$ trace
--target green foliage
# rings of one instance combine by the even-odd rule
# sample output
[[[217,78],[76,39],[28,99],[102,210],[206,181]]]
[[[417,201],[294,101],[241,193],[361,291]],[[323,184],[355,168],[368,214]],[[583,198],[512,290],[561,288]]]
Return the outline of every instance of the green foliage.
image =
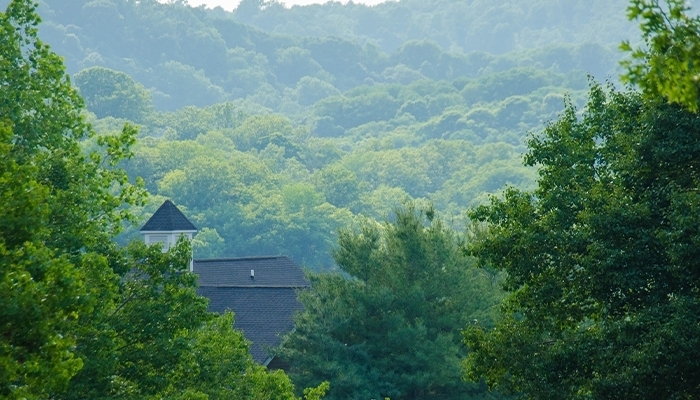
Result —
[[[137,267],[128,272],[119,282],[119,289],[102,298],[102,311],[82,320],[85,327],[78,349],[86,363],[83,369],[72,381],[66,393],[53,395],[57,398],[94,398],[108,393],[111,398],[213,398],[294,399],[292,383],[281,371],[269,373],[264,367],[255,364],[248,352],[248,345],[241,333],[232,329],[233,315],[216,316],[206,312],[206,299],[196,296],[196,276],[183,272],[188,266],[190,250],[185,241],[165,255],[158,247],[147,248],[140,242],[131,243],[128,265]]]
[[[392,55],[392,59],[398,64],[403,64],[415,70],[420,70],[424,63],[428,63],[433,62],[438,59],[440,55],[443,51],[437,43],[423,40],[424,41],[408,41]]]
[[[355,173],[341,167],[331,165],[318,171],[315,177],[316,185],[324,194],[328,202],[338,207],[351,208],[359,198],[360,190],[360,185]]]
[[[0,155],[3,161],[0,167],[0,198],[3,208],[0,224],[3,233],[0,239],[0,294],[0,300],[4,306],[0,314],[2,340],[0,346],[0,396],[8,399],[37,398],[49,390],[63,388],[68,380],[82,367],[82,361],[71,352],[75,342],[74,336],[65,334],[74,326],[77,313],[86,310],[86,305],[74,300],[85,294],[85,288],[80,280],[81,274],[65,255],[55,257],[56,253],[42,242],[50,232],[45,226],[50,210],[44,202],[50,197],[48,188],[36,181],[36,169],[30,165],[18,165],[11,152],[12,131],[4,126],[1,131]]]
[[[188,106],[195,106],[202,107],[222,102],[226,100],[226,94],[222,88],[212,83],[211,79],[206,76],[202,70],[197,70],[195,67],[175,61],[168,61],[158,67],[158,74],[152,77],[151,81],[155,87],[160,89],[163,92],[154,97],[154,103],[158,109],[172,110]]]
[[[54,394],[57,399],[109,398],[125,399],[134,398],[152,399],[167,398],[198,399],[294,399],[294,388],[288,377],[280,371],[270,372],[253,361],[242,333],[233,329],[233,314],[215,315],[207,312],[207,300],[196,295],[196,275],[187,272],[190,250],[187,241],[182,240],[166,254],[157,246],[146,247],[142,242],[134,242],[129,247],[127,264],[134,267],[120,279],[111,283],[118,288],[102,296],[100,310],[80,319],[83,327],[75,350],[84,362],[84,367],[71,381],[66,392]]]
[[[203,259],[220,258],[224,257],[223,251],[225,245],[225,241],[218,233],[216,229],[202,228],[197,234],[192,243],[195,259]]]
[[[293,126],[287,118],[280,116],[252,116],[245,119],[241,125],[231,133],[232,138],[239,149],[243,151],[252,149],[263,150],[267,145],[272,144],[285,148],[288,156],[292,156],[297,155],[298,150],[292,141]]]
[[[317,78],[306,76],[304,76],[297,82],[295,90],[296,99],[299,104],[307,106],[312,105],[324,98],[340,94],[340,92],[332,85]]]
[[[235,128],[240,125],[244,116],[242,112],[233,103],[225,102],[202,108],[198,108],[193,106],[189,106],[182,108],[176,112],[168,113],[156,114],[153,119],[151,129],[158,131],[163,131],[163,135],[170,139],[178,139],[187,140],[196,139],[199,135],[203,135],[212,130],[227,131]]]
[[[395,222],[381,225],[365,223],[360,231],[342,230],[334,256],[343,274],[311,274],[312,288],[298,295],[305,308],[295,319],[295,330],[286,337],[280,354],[291,363],[291,376],[297,385],[308,386],[324,381],[331,383],[327,399],[360,398],[490,398],[483,387],[460,381],[459,359],[464,356],[464,349],[460,344],[458,329],[468,321],[476,318],[485,322],[490,320],[490,308],[498,302],[499,295],[486,274],[473,266],[473,260],[460,254],[458,236],[437,217],[432,209],[421,212],[410,206],[396,212]]]
[[[72,73],[98,66],[125,72],[150,89],[156,109],[173,111],[191,104],[200,107],[228,100],[247,100],[291,114],[299,113],[323,96],[371,83],[410,83],[419,79],[452,80],[502,71],[517,67],[532,67],[566,74],[574,71],[583,77],[583,71],[600,76],[613,75],[615,66],[611,44],[631,35],[632,27],[618,11],[623,8],[624,0],[606,1],[596,0],[590,7],[564,6],[561,0],[544,0],[514,5],[506,2],[465,4],[455,0],[410,1],[399,4],[387,3],[371,8],[358,4],[284,8],[278,1],[241,3],[234,14],[189,7],[184,2],[172,2],[112,0],[71,0],[70,6],[63,0],[44,0],[41,11],[49,23],[42,27],[42,36],[64,55]],[[313,88],[313,96],[296,95],[295,107],[281,100],[287,90],[293,90],[305,78],[315,78],[327,85]],[[501,56],[484,52],[511,52]]]
[[[79,89],[88,109],[96,114],[99,119],[109,116],[126,119],[136,122],[142,122],[152,112],[151,97],[149,92],[140,84],[134,81],[128,74],[100,67],[93,67],[81,71],[74,76],[75,84]]]
[[[400,105],[392,95],[386,91],[378,90],[373,90],[368,93],[357,94],[346,97],[330,97],[319,102],[315,106],[317,116],[324,117],[329,117],[333,125],[337,125],[346,129],[356,127],[372,121],[385,120],[391,119],[395,115]]]
[[[310,7],[294,7],[287,9],[280,7],[268,7],[256,8],[256,13],[246,13],[244,18],[236,9],[233,16],[237,21],[251,25],[269,32],[320,38],[333,37],[345,39],[357,39],[361,43],[368,41],[375,43],[385,52],[393,52],[411,41],[435,41],[442,49],[457,48],[464,52],[481,51],[493,53],[502,53],[518,48],[529,48],[540,47],[555,41],[571,43],[600,42],[613,43],[624,37],[629,37],[634,28],[626,22],[622,10],[627,2],[623,0],[605,1],[596,0],[585,3],[556,0],[541,0],[524,3],[515,3],[504,0],[466,3],[454,0],[403,0],[399,2],[386,2],[372,7],[357,3],[341,7],[336,4],[315,5]]]
[[[309,51],[298,47],[291,47],[277,51],[276,66],[276,74],[278,81],[288,86],[294,86],[303,76],[314,76],[321,72],[322,68],[317,62],[312,59]]]
[[[468,53],[464,43],[447,48],[444,37],[406,39],[404,25],[422,21],[392,22],[395,46],[385,52],[366,38],[378,34],[373,27],[360,37],[301,37],[269,33],[234,21],[239,15],[188,7],[182,2],[163,4],[154,1],[134,2],[122,0],[60,2],[45,0],[41,7],[52,26],[41,32],[65,53],[75,72],[98,65],[125,72],[149,88],[157,109],[178,110],[152,113],[140,123],[141,137],[132,159],[122,164],[132,179],[143,175],[147,189],[156,196],[171,196],[187,206],[198,226],[215,230],[222,240],[197,244],[198,254],[245,255],[283,252],[314,269],[334,265],[329,253],[339,228],[359,214],[381,219],[405,199],[424,198],[434,201],[441,211],[460,216],[464,207],[483,201],[507,182],[525,188],[532,186],[534,171],[518,164],[524,133],[555,117],[562,108],[566,92],[577,105],[582,103],[586,69],[608,75],[614,66],[606,43],[595,38],[595,44],[563,44],[557,38],[536,49],[524,49],[503,55]],[[423,19],[432,31],[453,31],[452,20],[466,9],[462,3],[449,1],[439,8],[431,1],[402,5],[397,12],[406,17],[423,8],[436,15]],[[376,26],[395,17],[387,14],[390,4],[371,9],[351,4],[331,10],[339,21],[356,17],[358,26],[372,19]],[[251,21],[273,12],[280,31],[285,20],[308,8],[285,9],[275,2],[248,2]],[[315,192],[307,206],[296,210],[283,195],[288,186]],[[532,10],[545,19],[567,12],[558,3],[551,12],[546,0]],[[106,131],[116,131],[114,114],[95,123]],[[486,6],[476,4],[469,10],[498,19],[501,11],[488,14]],[[477,151],[498,153],[497,160],[474,158]],[[109,23],[109,36],[98,30],[91,19]],[[526,6],[505,7],[505,16],[528,14],[517,10]],[[570,12],[579,25],[587,22],[578,9]],[[494,143],[508,143],[504,157]],[[596,14],[611,6],[596,3]],[[313,6],[322,15],[330,9],[325,6]],[[278,239],[294,231],[295,240]],[[119,239],[135,236],[133,229]]]
[[[148,176],[146,184],[151,193],[172,198],[188,208],[188,213],[203,228],[215,229],[224,241],[214,251],[196,244],[198,255],[291,254],[297,260],[317,269],[334,263],[329,255],[338,228],[353,220],[353,213],[381,219],[387,216],[394,207],[411,198],[432,198],[442,209],[459,216],[463,208],[486,199],[487,193],[496,193],[505,183],[527,188],[534,182],[534,169],[522,167],[518,147],[502,143],[473,145],[476,140],[491,141],[491,135],[501,134],[494,127],[497,112],[485,107],[462,114],[458,109],[442,110],[452,94],[461,100],[450,83],[418,82],[409,87],[389,86],[374,88],[409,104],[422,95],[426,113],[432,109],[441,116],[417,125],[411,116],[395,118],[386,123],[368,123],[353,130],[349,138],[318,138],[283,115],[246,115],[231,102],[206,109],[186,108],[176,113],[160,114],[158,126],[146,126],[151,135],[163,129],[162,138],[149,137],[136,145],[134,157],[125,166],[131,176]],[[525,100],[519,97],[505,103],[503,110]],[[307,205],[301,208],[292,193],[303,194],[298,200]],[[445,86],[452,91],[448,95],[439,94]],[[398,118],[407,118],[408,127],[397,121]],[[196,140],[173,140],[179,137],[196,137]],[[446,139],[428,139],[430,133]]]
[[[0,92],[0,201],[3,205],[0,222],[0,399],[160,399],[164,398],[197,399],[220,398],[295,399],[291,380],[281,372],[270,372],[253,362],[242,334],[233,329],[233,315],[216,316],[207,312],[207,300],[196,295],[196,275],[186,272],[192,251],[184,239],[165,254],[159,246],[148,247],[139,241],[122,250],[111,240],[131,218],[128,206],[142,204],[141,188],[130,185],[125,172],[117,168],[122,160],[130,158],[137,131],[129,123],[115,135],[96,135],[84,119],[83,102],[66,77],[60,58],[36,38],[38,21],[34,4],[27,0],[14,0],[0,17],[0,82],[4,83]],[[324,392],[324,385],[310,390],[310,398],[318,398]],[[94,7],[112,4],[104,1],[89,3]],[[83,148],[95,149],[86,156]],[[208,234],[216,239],[216,230]]]
[[[520,69],[518,68],[486,76],[478,80],[467,83],[462,89],[460,93],[468,104],[472,104],[483,101],[488,102],[516,95],[521,95],[530,93],[543,86],[553,86],[560,83],[553,80],[563,78],[547,72],[530,68]]]
[[[504,288],[511,292],[502,307],[502,316],[493,330],[470,326],[464,337],[471,351],[466,361],[469,378],[486,378],[488,385],[532,399],[645,398],[694,398],[698,396],[698,343],[700,299],[698,295],[697,255],[698,159],[700,148],[697,116],[658,99],[645,99],[634,93],[618,93],[593,85],[589,102],[581,118],[571,104],[555,123],[548,125],[543,134],[530,139],[526,164],[540,165],[538,187],[533,193],[509,188],[503,197],[470,212],[471,219],[488,223],[488,233],[467,247],[470,253],[479,257],[482,263],[506,273]]]
[[[198,255],[241,256],[265,254],[286,254],[315,268],[332,265],[328,249],[334,241],[338,227],[348,224],[352,219],[350,212],[327,203],[321,193],[310,183],[290,181],[275,172],[256,155],[235,150],[223,152],[218,140],[205,145],[198,142],[180,142],[160,141],[156,147],[141,147],[135,151],[133,175],[149,173],[159,177],[154,192],[167,196],[188,208],[188,214],[199,227],[217,230],[215,238],[208,229],[204,239],[195,238],[195,247]],[[282,164],[284,170],[301,167],[298,162],[281,157],[274,162]],[[268,144],[266,151],[280,148]],[[251,126],[267,126],[255,123]],[[219,140],[228,140],[220,135]]]
[[[55,397],[69,399],[94,398],[110,394],[115,398],[148,397],[165,391],[170,385],[191,372],[190,345],[186,337],[186,331],[195,330],[212,317],[206,311],[207,301],[195,294],[196,276],[180,272],[188,268],[189,246],[183,243],[170,252],[164,254],[158,246],[147,247],[141,242],[134,242],[130,247],[125,264],[133,267],[120,277],[112,277],[108,292],[100,294],[100,306],[92,313],[83,316],[80,320],[82,327],[76,350],[84,361],[84,367],[71,381],[67,391]]]
[[[38,18],[32,1],[14,0],[0,17],[0,80],[3,84],[0,94],[0,199],[3,205],[0,215],[0,296],[3,304],[0,319],[0,396],[7,399],[46,398],[50,392],[63,390],[86,361],[79,358],[75,347],[79,339],[81,318],[99,307],[100,291],[109,287],[110,278],[120,267],[116,248],[110,237],[119,231],[128,213],[120,207],[139,202],[139,189],[129,184],[124,173],[113,168],[119,160],[130,156],[129,148],[137,131],[127,125],[120,136],[97,138],[102,148],[86,157],[82,154],[78,140],[94,135],[82,117],[83,103],[66,76],[61,59],[37,38]]]
[[[319,400],[324,397],[325,394],[328,390],[330,386],[329,382],[323,381],[318,387],[312,388],[308,388],[304,389],[304,400]]]
[[[667,7],[662,6],[658,0],[632,0],[628,10],[628,18],[632,20],[641,19],[641,28],[646,47],[633,48],[627,40],[620,47],[632,57],[621,62],[626,71],[622,78],[629,83],[637,85],[652,97],[663,96],[672,102],[680,104],[695,113],[698,108],[698,80],[700,76],[697,66],[700,62],[698,55],[700,51],[700,17],[688,17],[689,8],[683,0],[666,0]]]
[[[234,322],[233,313],[227,313],[210,322],[200,329],[194,332],[194,353],[197,369],[177,382],[170,395],[179,394],[183,390],[197,390],[211,399],[261,399],[292,400],[296,399],[293,393],[294,388],[288,377],[281,371],[267,371],[265,367],[255,364],[248,352],[248,345],[241,333],[231,328]]]

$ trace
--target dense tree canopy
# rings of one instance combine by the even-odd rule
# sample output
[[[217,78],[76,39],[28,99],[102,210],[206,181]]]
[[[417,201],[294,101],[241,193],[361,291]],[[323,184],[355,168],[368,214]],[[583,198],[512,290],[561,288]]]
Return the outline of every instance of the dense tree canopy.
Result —
[[[83,156],[78,140],[94,134],[81,115],[83,103],[66,76],[61,59],[37,38],[35,7],[31,1],[11,2],[6,12],[0,14],[0,117],[1,186],[2,210],[0,217],[0,295],[3,305],[0,318],[0,396],[11,399],[45,397],[48,393],[64,389],[70,379],[85,364],[73,350],[79,333],[80,316],[99,306],[95,292],[119,268],[115,245],[110,240],[121,226],[123,216],[120,206],[137,200],[123,173],[109,168],[129,151],[123,146],[133,142],[136,131],[127,125],[120,137],[99,139],[104,152]]]
[[[41,11],[47,23],[41,26],[41,36],[64,56],[71,74],[96,66],[126,73],[152,92],[153,102],[157,109],[171,111],[189,105],[201,107],[228,100],[249,99],[270,108],[283,110],[285,91],[293,90],[306,78],[318,79],[321,94],[347,90],[370,82],[407,84],[420,79],[452,80],[506,70],[519,65],[551,70],[565,74],[574,71],[590,72],[600,77],[614,73],[615,64],[614,45],[631,34],[632,24],[624,24],[624,0],[610,2],[596,1],[592,7],[562,7],[560,0],[541,0],[538,5],[488,4],[475,3],[469,6],[458,0],[388,3],[372,8],[357,4],[285,8],[276,2],[244,2],[236,13],[220,13],[186,6],[184,2],[105,0],[98,1],[82,0],[43,0]],[[261,6],[253,20],[239,17]],[[606,18],[590,18],[590,10]],[[310,106],[308,96],[299,102]],[[501,32],[485,33],[498,26]],[[567,20],[581,26],[575,30]]]
[[[492,398],[482,385],[463,382],[460,378],[459,359],[465,355],[459,336],[459,329],[474,318],[487,323],[491,316],[490,309],[501,299],[488,274],[476,268],[472,259],[461,254],[458,235],[437,217],[432,209],[422,212],[410,206],[396,212],[395,221],[381,225],[368,223],[359,231],[343,231],[334,257],[344,274],[311,274],[312,288],[299,296],[306,309],[296,317],[295,330],[286,337],[281,355],[291,362],[291,376],[297,385],[315,385],[325,380],[331,381],[328,399],[367,398],[420,399],[436,398],[449,399],[479,399]]]
[[[467,2],[456,0],[412,0],[388,1],[372,7],[359,3],[342,6],[338,2],[286,9],[277,1],[263,1],[253,0],[243,2],[233,14],[236,21],[248,24],[269,32],[318,37],[356,38],[376,44],[386,52],[392,52],[403,47],[408,42],[429,40],[444,48],[459,48],[462,52],[481,51],[500,53],[510,51],[516,48],[534,48],[554,40],[568,43],[603,42],[617,42],[634,34],[634,27],[626,21],[623,11],[626,1],[622,0],[602,1],[540,0],[525,2],[514,2],[506,0],[497,0],[486,2]],[[211,12],[223,18],[227,14]]]
[[[100,398],[127,399],[258,399],[295,400],[293,384],[282,371],[269,372],[262,366],[256,364],[248,352],[248,344],[241,333],[233,329],[234,315],[230,313],[220,316],[207,312],[207,299],[196,295],[196,275],[182,272],[188,268],[190,249],[185,241],[169,252],[164,254],[159,247],[146,247],[142,242],[134,242],[129,246],[126,264],[134,268],[117,280],[111,279],[110,285],[102,289],[112,289],[99,294],[101,306],[94,312],[81,316],[81,327],[75,352],[83,362],[83,367],[69,383],[67,390],[54,393],[52,398],[70,400]]]
[[[697,116],[659,99],[643,98],[637,93],[619,93],[594,84],[588,104],[581,118],[570,104],[562,116],[529,142],[528,165],[540,165],[538,187],[533,193],[508,188],[503,199],[493,199],[490,205],[477,208],[469,216],[488,225],[490,234],[468,246],[470,253],[479,257],[482,263],[506,272],[505,288],[511,292],[502,307],[502,315],[494,330],[471,327],[465,334],[471,351],[467,359],[468,375],[473,378],[485,376],[489,385],[532,399],[647,398],[695,398],[699,396],[700,292],[698,270],[698,167],[700,140],[697,134],[700,122]]]
[[[82,71],[74,76],[74,81],[79,90],[87,108],[101,118],[109,116],[126,119],[136,122],[142,122],[145,117],[149,115],[152,107],[150,93],[141,85],[136,82],[126,73],[114,71],[100,67],[92,67]]]
[[[185,242],[168,254],[136,243],[121,249],[112,239],[132,216],[145,217],[166,197],[176,200],[201,229],[192,245],[198,257],[286,254],[311,269],[337,269],[334,274],[310,274],[314,287],[300,296],[306,308],[280,354],[291,361],[294,381],[303,387],[330,380],[330,398],[493,398],[483,384],[526,398],[699,398],[698,199],[698,118],[663,99],[697,110],[697,52],[700,24],[681,1],[632,0],[627,16],[640,19],[646,47],[639,47],[624,17],[622,1],[467,2],[456,0],[402,0],[371,8],[349,2],[287,9],[275,0],[244,0],[234,13],[187,6],[186,1],[42,0],[40,11],[47,22],[41,25],[31,0],[0,1],[10,5],[0,19],[0,395],[9,399],[151,398],[294,398],[292,382],[281,372],[269,373],[252,362],[241,334],[232,329],[233,317],[207,314],[205,300],[196,296],[194,275],[181,272],[190,254]],[[487,269],[474,269],[475,260],[460,253],[461,237],[429,210],[402,209],[386,223],[377,225],[405,200],[430,201],[457,220],[465,208],[483,203],[505,185],[516,186],[470,213],[479,234],[466,247]],[[602,78],[615,70],[613,45],[627,36],[626,80],[643,88],[644,96],[594,86],[586,97],[586,71]],[[524,134],[556,119],[530,141],[525,168],[519,163]],[[501,278],[509,294],[495,323],[491,311],[502,295],[493,287]],[[60,58],[38,39],[39,35],[61,52],[77,87],[73,89]],[[142,205],[141,188],[129,184],[144,175],[151,202]],[[479,384],[460,381],[459,360],[466,357],[467,374]],[[315,399],[328,388],[323,384],[305,393]],[[138,234],[128,223],[121,244]],[[460,343],[459,330],[469,323],[465,344]]]
[[[601,39],[587,44],[563,40],[499,55],[446,46],[441,39],[419,40],[398,35],[398,45],[386,51],[361,36],[329,37],[321,29],[313,36],[285,35],[242,24],[237,15],[186,6],[184,2],[130,1],[44,0],[39,9],[46,22],[40,25],[40,34],[66,57],[66,63],[95,118],[89,117],[100,133],[117,134],[126,120],[139,124],[140,139],[134,149],[134,157],[122,164],[132,178],[142,176],[152,197],[149,207],[131,209],[143,219],[165,195],[184,205],[198,226],[207,229],[195,246],[198,256],[240,256],[284,253],[314,269],[334,266],[330,253],[338,228],[352,222],[358,214],[381,219],[405,199],[430,198],[441,212],[459,217],[467,206],[477,204],[506,183],[525,188],[533,187],[534,171],[519,164],[524,133],[553,118],[562,107],[565,92],[579,105],[585,98],[585,70],[605,76],[615,65],[610,44]],[[303,9],[345,14],[343,18],[384,20],[387,6],[331,5]],[[302,9],[287,9],[274,2],[252,2],[242,6],[257,18],[273,12],[292,18]],[[473,9],[497,25],[510,14],[488,13],[486,9]],[[452,7],[456,13],[465,11],[456,3],[436,10],[432,2],[422,4],[439,14]],[[400,13],[422,13],[420,4],[407,2]],[[429,29],[446,34],[452,27],[437,21]],[[121,244],[137,234],[131,227],[119,240]],[[510,26],[524,36],[526,26]],[[82,147],[95,148],[94,140],[87,140]]]
[[[191,249],[184,240],[167,253],[139,242],[122,249],[112,239],[130,218],[129,206],[142,204],[142,189],[129,183],[126,172],[116,166],[123,159],[130,157],[137,130],[126,123],[116,135],[97,135],[85,120],[83,102],[66,74],[60,58],[37,38],[38,15],[31,0],[13,0],[0,18],[0,132],[0,302],[0,398],[7,399],[210,399],[295,399],[292,383],[283,372],[271,372],[254,363],[241,333],[233,330],[233,315],[216,316],[207,312],[207,300],[196,295],[196,276],[186,271]],[[307,399],[318,399],[327,384],[308,391]],[[84,154],[83,148],[95,150]]]

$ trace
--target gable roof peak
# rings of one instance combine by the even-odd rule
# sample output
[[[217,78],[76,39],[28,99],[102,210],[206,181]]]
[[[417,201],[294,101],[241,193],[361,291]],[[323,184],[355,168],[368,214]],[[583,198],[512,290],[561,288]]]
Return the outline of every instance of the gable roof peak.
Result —
[[[150,231],[157,232],[188,231],[197,231],[197,229],[172,201],[166,200],[151,217],[140,230],[142,232]]]

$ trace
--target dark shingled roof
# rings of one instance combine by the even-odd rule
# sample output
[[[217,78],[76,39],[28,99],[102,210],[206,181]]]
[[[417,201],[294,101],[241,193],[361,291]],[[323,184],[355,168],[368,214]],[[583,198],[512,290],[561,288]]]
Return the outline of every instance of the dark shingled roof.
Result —
[[[199,294],[210,299],[209,310],[220,313],[231,309],[235,314],[235,328],[241,330],[246,338],[252,342],[250,350],[255,362],[264,363],[268,357],[267,349],[278,346],[283,336],[293,328],[293,313],[303,308],[296,298],[297,291],[310,286],[301,268],[286,256],[270,256],[222,259],[194,260],[193,272],[199,276]],[[254,278],[251,278],[251,270],[255,271]]]
[[[262,364],[267,360],[269,356],[266,350],[277,346],[281,343],[282,336],[293,329],[293,313],[303,308],[296,298],[296,288],[209,287],[205,286],[198,289],[198,294],[210,298],[209,311],[221,313],[227,310],[232,310],[235,314],[235,320],[234,327],[242,331],[246,339],[252,342],[250,352],[255,361]]]
[[[262,257],[254,257],[219,259],[194,260],[194,272],[199,274],[199,286],[258,287],[305,287],[309,285],[301,268],[286,256],[266,256]],[[251,270],[255,270],[255,276],[251,279]]]
[[[166,200],[139,231],[196,231],[197,229],[177,207],[170,200]]]

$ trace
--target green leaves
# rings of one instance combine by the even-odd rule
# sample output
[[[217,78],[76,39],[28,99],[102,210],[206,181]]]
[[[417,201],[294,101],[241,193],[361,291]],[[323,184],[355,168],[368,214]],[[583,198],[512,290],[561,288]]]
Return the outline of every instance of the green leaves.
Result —
[[[501,308],[501,316],[493,330],[469,327],[464,338],[471,351],[465,362],[468,376],[474,379],[485,378],[489,386],[535,399],[630,398],[697,398],[696,378],[700,365],[684,344],[693,330],[697,336],[699,320],[687,313],[699,306],[694,245],[698,239],[693,216],[697,200],[697,160],[700,144],[697,138],[698,120],[695,115],[659,100],[647,100],[635,93],[618,93],[593,85],[589,103],[580,119],[571,105],[561,117],[530,141],[526,163],[541,166],[538,187],[532,194],[509,188],[502,199],[493,199],[490,205],[471,211],[470,218],[489,224],[488,233],[467,246],[470,254],[480,257],[481,262],[506,273],[505,286],[511,293]],[[677,324],[677,315],[687,318],[683,327]],[[669,351],[656,346],[661,336]],[[679,358],[678,348],[689,352]]]
[[[639,87],[651,97],[663,96],[673,103],[677,103],[695,113],[698,108],[698,88],[700,75],[698,54],[700,50],[700,19],[696,17],[692,18],[685,14],[689,9],[683,0],[666,0],[666,6],[662,6],[658,0],[633,0],[628,8],[628,19],[633,20],[641,20],[640,26],[646,47],[633,48],[627,40],[621,44],[620,48],[629,54],[631,58],[620,62],[626,71],[622,76],[623,80]]]
[[[305,308],[297,317],[294,330],[285,340],[281,353],[291,364],[291,376],[299,386],[313,386],[325,380],[331,381],[328,399],[352,398],[481,398],[486,395],[483,388],[460,381],[459,359],[465,356],[456,331],[475,318],[487,324],[490,318],[489,308],[499,301],[498,291],[493,287],[485,273],[473,267],[473,260],[463,256],[459,248],[460,240],[430,209],[423,213],[410,205],[396,212],[394,222],[379,225],[368,222],[358,231],[342,231],[334,257],[344,274],[311,274],[312,288],[298,295]]]
[[[196,294],[196,275],[186,272],[192,250],[183,239],[169,252],[137,242],[122,250],[111,240],[130,216],[127,206],[141,203],[143,193],[140,185],[132,185],[119,163],[131,157],[138,129],[128,123],[118,134],[97,136],[83,118],[83,104],[64,72],[61,60],[36,38],[37,17],[29,0],[12,0],[6,13],[0,13],[0,156],[0,370],[0,399],[170,398],[193,399],[224,398],[294,399],[292,382],[281,372],[268,373],[264,367],[254,364],[242,334],[233,330],[233,315],[218,317],[207,312],[207,300]],[[95,150],[85,156],[79,140],[94,137]],[[317,398],[325,390],[321,386],[308,395]]]
[[[126,119],[135,122],[142,122],[152,112],[151,95],[142,85],[134,81],[128,74],[101,67],[93,67],[81,71],[74,76],[74,80],[86,104],[87,109],[93,112],[100,118],[109,116]]]
[[[101,302],[94,312],[81,318],[83,326],[77,347],[78,354],[83,358],[85,366],[71,382],[69,390],[57,396],[66,399],[81,398],[111,394],[116,397],[129,396],[150,396],[165,390],[173,382],[196,367],[192,359],[192,343],[188,336],[190,331],[194,332],[214,317],[206,312],[207,304],[205,299],[196,295],[196,277],[189,273],[182,273],[188,266],[190,248],[186,242],[181,241],[172,251],[164,254],[158,246],[147,247],[142,243],[134,243],[130,246],[128,257],[124,262],[133,268],[111,286],[102,286],[108,292],[101,295]]]
[[[78,273],[65,257],[56,258],[48,248],[26,241],[21,248],[9,249],[0,241],[0,300],[4,305],[0,315],[0,372],[0,395],[7,399],[41,398],[50,391],[64,389],[68,381],[83,365],[82,361],[74,355],[75,338],[70,333],[71,326],[76,323],[78,313],[85,310],[82,303],[75,300],[85,295],[85,289]]]
[[[0,163],[0,200],[3,205],[0,215],[0,286],[3,308],[0,314],[0,395],[6,398],[44,398],[52,392],[63,390],[84,363],[75,353],[80,318],[93,310],[95,299],[90,283],[93,276],[108,276],[113,274],[106,260],[113,249],[105,226],[121,224],[120,213],[115,209],[123,204],[110,193],[112,182],[111,173],[82,156],[77,140],[91,134],[80,115],[82,102],[68,82],[60,59],[36,38],[36,26],[40,20],[35,13],[35,5],[29,1],[12,1],[5,13],[0,13],[0,82],[4,82],[0,92]]]

